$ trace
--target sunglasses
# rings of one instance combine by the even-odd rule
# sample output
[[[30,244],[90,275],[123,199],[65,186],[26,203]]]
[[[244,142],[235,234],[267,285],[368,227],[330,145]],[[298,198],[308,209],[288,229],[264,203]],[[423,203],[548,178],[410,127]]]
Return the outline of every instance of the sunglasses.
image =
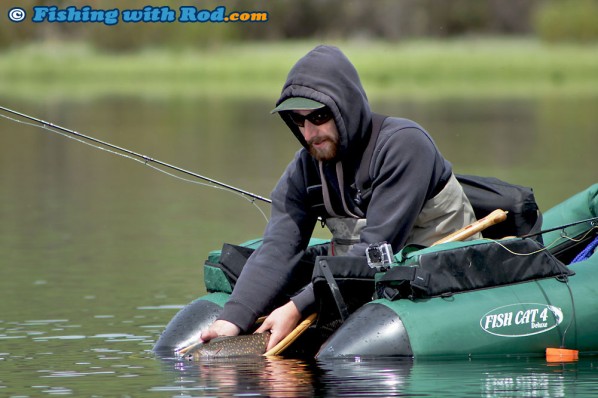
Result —
[[[332,111],[327,107],[315,110],[307,115],[304,116],[299,114],[292,111],[286,112],[289,118],[296,126],[300,127],[304,127],[305,121],[306,120],[315,125],[319,126],[327,122],[333,118]]]

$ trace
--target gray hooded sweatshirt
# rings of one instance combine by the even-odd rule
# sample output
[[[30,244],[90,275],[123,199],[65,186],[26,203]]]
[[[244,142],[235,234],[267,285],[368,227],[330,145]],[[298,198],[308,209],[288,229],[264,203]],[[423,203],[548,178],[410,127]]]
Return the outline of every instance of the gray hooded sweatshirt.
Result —
[[[367,219],[367,226],[362,230],[359,244],[354,245],[348,255],[364,256],[368,244],[385,241],[391,244],[395,252],[404,246],[418,216],[427,200],[435,196],[444,186],[452,175],[452,165],[443,158],[432,139],[422,127],[409,120],[389,117],[383,122],[369,166],[369,180],[359,190],[355,183],[363,153],[371,134],[372,115],[366,95],[354,66],[338,48],[327,46],[318,46],[298,61],[290,71],[277,105],[291,97],[305,97],[322,103],[332,109],[340,140],[336,159],[323,163],[323,169],[335,213],[343,215],[342,198],[353,213]],[[305,142],[298,128],[281,114],[290,129],[304,147],[297,152],[273,190],[271,217],[264,234],[262,244],[249,258],[219,319],[230,321],[245,331],[261,316],[291,298],[303,315],[312,311],[315,299],[309,281],[312,269],[300,261],[307,247],[318,216],[329,217],[322,205],[321,177],[318,163],[307,151]],[[308,285],[297,294],[290,288],[299,282]],[[338,161],[342,164],[340,185],[336,165]]]

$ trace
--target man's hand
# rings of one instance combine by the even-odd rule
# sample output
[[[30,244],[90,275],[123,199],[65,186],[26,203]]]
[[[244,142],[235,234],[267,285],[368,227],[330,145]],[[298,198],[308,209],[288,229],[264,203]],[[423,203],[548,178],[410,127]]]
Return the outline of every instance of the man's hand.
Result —
[[[266,351],[270,350],[291,332],[297,325],[301,319],[301,315],[294,303],[291,301],[288,303],[276,309],[270,314],[256,331],[257,334],[269,330],[271,334]]]
[[[230,322],[222,320],[216,320],[209,328],[201,333],[201,339],[205,342],[217,337],[224,336],[237,336],[240,332],[240,328],[234,324]]]

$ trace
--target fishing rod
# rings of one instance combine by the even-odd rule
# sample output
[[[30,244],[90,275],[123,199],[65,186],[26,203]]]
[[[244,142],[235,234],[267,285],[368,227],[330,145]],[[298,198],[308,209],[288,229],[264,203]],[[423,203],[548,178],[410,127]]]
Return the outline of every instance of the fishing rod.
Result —
[[[594,227],[598,225],[598,217],[595,217],[587,219],[581,220],[567,224],[562,225],[552,228],[540,231],[536,233],[528,234],[519,237],[523,239],[533,237],[547,233],[559,230],[563,230],[569,227],[574,226],[585,223],[590,223],[590,225]]]
[[[2,117],[15,122],[28,124],[63,135],[65,133],[71,136],[88,141],[88,142],[77,140],[90,145],[98,149],[102,149],[109,148],[118,152],[111,152],[140,162],[151,167],[150,163],[152,163],[207,182],[213,187],[217,187],[234,192],[248,198],[253,202],[257,200],[267,203],[273,203],[270,199],[244,190],[199,174],[167,163],[113,144],[98,139],[34,117],[2,106],[0,106],[0,110],[30,121],[36,124],[26,122],[19,120],[0,114]],[[152,168],[177,178],[178,176],[168,173],[157,167]],[[96,146],[90,143],[101,145],[106,148]]]

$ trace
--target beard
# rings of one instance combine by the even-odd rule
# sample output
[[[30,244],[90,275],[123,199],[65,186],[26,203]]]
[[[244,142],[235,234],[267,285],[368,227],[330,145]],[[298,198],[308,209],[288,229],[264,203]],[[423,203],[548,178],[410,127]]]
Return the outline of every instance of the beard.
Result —
[[[308,150],[312,157],[319,161],[327,161],[331,160],[335,158],[337,154],[339,141],[337,136],[333,137],[322,137],[310,140],[307,144],[308,144]]]

